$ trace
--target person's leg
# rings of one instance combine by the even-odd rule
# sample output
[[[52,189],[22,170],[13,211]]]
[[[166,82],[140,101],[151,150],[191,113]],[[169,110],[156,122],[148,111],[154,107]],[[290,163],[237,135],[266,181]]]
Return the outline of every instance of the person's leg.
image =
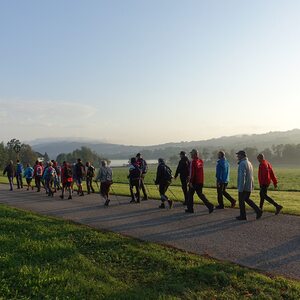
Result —
[[[136,192],[137,203],[140,203],[140,180],[135,180],[135,184]]]
[[[86,180],[87,194],[90,194],[90,178],[87,177]]]
[[[278,206],[279,208],[279,204],[274,201],[270,196],[269,197],[267,193],[268,191],[268,186],[264,186],[263,188],[262,186],[264,193],[263,195],[264,199],[277,208]],[[261,205],[260,208],[262,209]]]
[[[223,195],[223,186],[222,184],[218,184],[217,187],[217,194],[218,204],[217,208],[222,209],[224,208]]]
[[[13,191],[13,177],[8,177],[9,182],[10,186],[10,191]]]
[[[148,198],[147,192],[145,186],[144,180],[145,176],[145,174],[142,174],[140,182],[140,187],[142,190],[144,196],[144,200],[147,200]]]
[[[187,179],[185,178],[180,178],[181,182],[181,187],[183,192],[184,198],[184,205],[187,205],[188,197],[188,186]]]
[[[131,200],[130,202],[132,203],[135,202],[135,196],[133,190],[134,185],[134,181],[132,180],[130,180],[129,185],[130,190]]]
[[[260,186],[260,206],[259,204],[260,209],[263,209],[264,203],[265,198],[267,189],[266,190],[266,186]]]
[[[194,200],[195,188],[193,187],[189,187],[188,198],[187,208],[186,212],[194,212],[193,205],[194,207]]]
[[[198,184],[197,186],[196,184],[195,190],[196,188],[196,192],[198,196],[203,202],[207,208],[208,208],[210,213],[212,212],[214,207],[212,203],[209,202],[209,201],[203,193],[203,184]]]
[[[90,178],[90,188],[92,193],[95,193],[95,190],[93,186],[93,178]]]
[[[234,207],[236,203],[236,201],[226,190],[226,189],[228,185],[228,183],[224,183],[226,184],[223,184],[222,189],[223,195],[226,199],[230,201],[231,205],[231,207]]]
[[[246,219],[246,215],[245,202],[245,192],[239,192],[238,198],[239,202],[240,212],[240,216],[236,218],[239,218],[243,220],[244,219]]]
[[[250,198],[251,193],[249,192],[245,192],[245,196],[244,201],[255,211],[257,216],[256,217],[258,220],[261,217],[262,213],[262,211]]]

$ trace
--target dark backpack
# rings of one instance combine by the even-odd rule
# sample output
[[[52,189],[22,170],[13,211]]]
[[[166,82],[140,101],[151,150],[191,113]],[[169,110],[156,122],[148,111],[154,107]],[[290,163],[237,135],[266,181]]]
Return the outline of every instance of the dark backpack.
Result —
[[[72,174],[73,176],[72,171],[70,167],[66,167],[64,171],[65,171],[65,172],[64,176],[65,174],[65,178],[72,178]]]
[[[171,181],[173,176],[172,175],[172,171],[167,165],[163,166],[165,167],[164,170],[164,179],[167,181]]]
[[[134,165],[134,169],[131,169],[130,172],[130,179],[139,179],[141,175],[141,171],[137,165]]]

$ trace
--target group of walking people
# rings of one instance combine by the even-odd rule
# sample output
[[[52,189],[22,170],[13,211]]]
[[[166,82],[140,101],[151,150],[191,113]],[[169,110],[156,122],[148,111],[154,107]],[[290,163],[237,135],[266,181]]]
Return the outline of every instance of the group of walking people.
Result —
[[[61,190],[61,200],[67,195],[68,199],[72,199],[75,183],[78,196],[85,196],[82,185],[85,179],[88,194],[96,192],[92,182],[100,182],[99,191],[105,201],[103,205],[108,206],[110,201],[109,195],[113,180],[113,173],[106,160],[102,160],[97,177],[95,167],[89,162],[84,163],[78,158],[76,163],[72,164],[64,161],[61,166],[53,160],[44,164],[38,160],[32,168],[28,163],[25,170],[18,159],[15,168],[11,160],[2,173],[7,175],[10,185],[10,190],[13,190],[13,179],[16,178],[18,189],[23,188],[23,176],[26,180],[27,190],[33,190],[32,179],[39,193],[43,186],[47,195],[53,197],[56,192]],[[156,175],[154,182],[158,189],[161,201],[159,208],[164,209],[167,203],[170,209],[173,205],[173,201],[169,199],[166,193],[173,179],[180,178],[184,201],[183,204],[186,208],[185,213],[194,213],[194,195],[197,194],[211,214],[215,209],[224,209],[224,196],[230,203],[230,207],[235,208],[237,201],[227,191],[230,175],[230,166],[224,151],[219,151],[216,169],[216,184],[218,204],[216,207],[209,201],[203,192],[204,180],[204,163],[197,150],[193,149],[190,153],[190,160],[185,151],[180,151],[180,158],[174,177],[171,169],[162,158],[159,158]],[[240,214],[236,219],[241,220],[247,220],[246,214],[245,203],[255,210],[257,219],[261,218],[265,200],[274,205],[276,216],[284,208],[268,196],[268,189],[272,181],[276,189],[278,182],[271,165],[261,153],[257,157],[259,164],[258,176],[260,188],[260,203],[258,207],[250,198],[251,194],[254,188],[253,167],[247,156],[246,152],[242,150],[236,153],[238,161],[238,201],[240,209]],[[138,203],[142,200],[148,200],[149,194],[148,189],[144,182],[148,169],[148,165],[139,152],[135,157],[130,158],[128,177],[131,198],[130,203]],[[141,191],[144,195],[141,200]]]

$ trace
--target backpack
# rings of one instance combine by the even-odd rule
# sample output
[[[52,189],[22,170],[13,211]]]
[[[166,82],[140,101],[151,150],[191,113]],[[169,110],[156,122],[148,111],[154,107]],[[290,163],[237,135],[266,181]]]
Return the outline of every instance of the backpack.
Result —
[[[164,170],[164,179],[167,181],[171,181],[173,176],[172,175],[172,171],[167,165],[163,166],[165,167]]]
[[[38,176],[42,176],[43,170],[41,166],[39,164],[36,168],[36,175]]]
[[[65,167],[64,172],[64,173],[65,178],[69,179],[67,178],[72,178],[72,174],[73,176],[71,168],[67,167]]]
[[[139,179],[141,175],[141,171],[138,166],[139,165],[133,165],[134,168],[130,169],[130,178],[133,179]]]
[[[25,177],[29,178],[32,178],[33,176],[33,169],[32,168],[28,168],[27,171],[27,176]]]
[[[88,167],[87,172],[87,177],[91,178],[95,176],[95,168],[93,166],[89,166],[91,167]]]

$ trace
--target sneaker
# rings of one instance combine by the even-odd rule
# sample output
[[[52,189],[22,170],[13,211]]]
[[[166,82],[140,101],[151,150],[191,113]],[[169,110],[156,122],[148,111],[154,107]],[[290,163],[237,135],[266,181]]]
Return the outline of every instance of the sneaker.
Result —
[[[184,211],[187,213],[194,213],[194,210],[192,209],[193,210],[187,209]]]
[[[110,200],[108,199],[106,200],[104,205],[107,206],[109,205]]]
[[[232,202],[230,207],[233,208],[236,206],[236,200],[232,200],[234,201]]]
[[[159,207],[159,208],[164,209],[165,209],[165,205],[166,204],[162,203],[161,204]]]
[[[276,207],[276,210],[275,215],[278,215],[283,208],[280,204],[279,206]]]
[[[237,216],[236,219],[242,221],[243,220],[247,220],[247,217]]]
[[[211,214],[214,210],[214,206],[211,206],[209,209],[209,214]]]
[[[218,210],[220,209],[224,209],[224,206],[219,205],[214,208]]]
[[[168,203],[170,210],[173,206],[173,201],[172,200],[168,200]]]
[[[263,213],[263,211],[261,210],[257,213],[256,218],[257,220],[260,219]]]

